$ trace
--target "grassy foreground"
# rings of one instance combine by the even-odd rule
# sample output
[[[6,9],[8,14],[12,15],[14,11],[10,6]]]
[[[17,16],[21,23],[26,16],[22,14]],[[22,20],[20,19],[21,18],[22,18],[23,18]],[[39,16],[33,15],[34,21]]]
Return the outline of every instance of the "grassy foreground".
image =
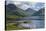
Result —
[[[20,30],[25,28],[23,28],[18,26],[14,23],[10,23],[6,25],[6,30]]]

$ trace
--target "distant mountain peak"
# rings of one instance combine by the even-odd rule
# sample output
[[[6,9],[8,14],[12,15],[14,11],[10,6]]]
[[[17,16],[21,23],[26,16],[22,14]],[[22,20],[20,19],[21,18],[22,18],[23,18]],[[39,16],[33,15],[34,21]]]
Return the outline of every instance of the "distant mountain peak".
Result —
[[[43,12],[45,12],[45,8],[41,8],[39,11],[35,12],[32,16],[42,16],[46,13]]]
[[[12,4],[8,4],[7,7],[12,10],[15,10],[17,8],[16,5]]]

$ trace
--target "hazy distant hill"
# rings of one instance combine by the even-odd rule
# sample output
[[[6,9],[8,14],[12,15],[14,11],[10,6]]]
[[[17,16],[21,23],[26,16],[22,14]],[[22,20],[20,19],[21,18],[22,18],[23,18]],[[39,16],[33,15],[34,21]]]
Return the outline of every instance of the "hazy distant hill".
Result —
[[[30,8],[29,8],[25,11],[29,13],[28,17],[29,15],[30,17],[33,13],[37,12],[37,11]]]
[[[31,16],[43,16],[45,11],[45,8],[41,8],[38,12],[36,12]]]

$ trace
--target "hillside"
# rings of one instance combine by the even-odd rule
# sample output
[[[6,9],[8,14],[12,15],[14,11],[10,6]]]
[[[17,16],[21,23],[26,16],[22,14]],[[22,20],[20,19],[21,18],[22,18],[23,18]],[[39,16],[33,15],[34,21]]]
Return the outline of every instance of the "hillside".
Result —
[[[25,11],[21,9],[16,7],[17,6],[13,4],[10,4],[6,5],[6,13],[9,15],[13,15],[22,16],[26,17],[24,16],[31,16],[35,11],[36,13],[36,11],[30,8],[29,8],[26,10]]]
[[[37,12],[36,12],[31,16],[43,16],[45,11],[45,10],[46,9],[42,8]]]

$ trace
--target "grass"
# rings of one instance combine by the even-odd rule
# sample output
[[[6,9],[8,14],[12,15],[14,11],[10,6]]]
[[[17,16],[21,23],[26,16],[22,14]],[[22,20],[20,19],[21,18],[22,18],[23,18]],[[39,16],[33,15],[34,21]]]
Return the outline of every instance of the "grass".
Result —
[[[24,28],[16,26],[16,24],[14,23],[10,23],[6,25],[6,30],[19,30],[24,29]]]

